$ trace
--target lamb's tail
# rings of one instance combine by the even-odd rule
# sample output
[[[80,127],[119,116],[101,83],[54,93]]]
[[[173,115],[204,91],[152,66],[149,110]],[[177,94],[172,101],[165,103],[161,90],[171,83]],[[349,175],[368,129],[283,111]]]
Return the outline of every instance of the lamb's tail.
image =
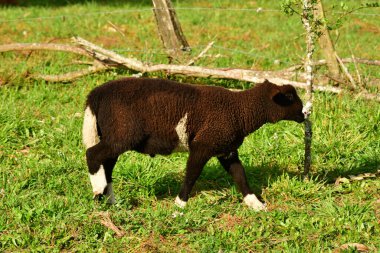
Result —
[[[87,106],[84,113],[84,118],[82,134],[83,142],[86,148],[87,149],[99,143],[99,137],[97,129],[97,120],[95,115],[91,109],[90,106]]]

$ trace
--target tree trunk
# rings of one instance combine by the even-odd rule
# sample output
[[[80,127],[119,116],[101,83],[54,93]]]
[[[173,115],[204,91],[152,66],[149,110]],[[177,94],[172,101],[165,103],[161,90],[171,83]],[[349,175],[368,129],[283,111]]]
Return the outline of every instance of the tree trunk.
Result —
[[[312,124],[309,118],[312,111],[313,101],[313,73],[312,58],[314,51],[315,47],[314,43],[315,33],[312,26],[313,18],[312,12],[314,5],[311,0],[303,0],[303,7],[302,20],[304,27],[306,31],[306,36],[307,54],[305,63],[306,79],[307,88],[306,89],[306,104],[303,110],[305,117],[305,136],[304,140],[305,144],[304,177],[308,175],[311,165],[311,154],[312,132]]]
[[[334,46],[331,40],[330,34],[327,28],[326,24],[320,26],[321,36],[320,34],[319,41],[320,49],[321,49],[324,56],[327,62],[328,72],[329,70],[329,75],[334,79],[339,79],[340,75],[340,72],[339,65],[335,56],[336,55]],[[316,7],[314,11],[315,17],[317,19],[322,20],[325,18],[324,13],[323,5],[322,4],[322,0],[317,0],[317,2],[314,7]]]
[[[189,51],[190,49],[189,45],[184,35],[179,22],[175,11],[170,0],[152,0],[154,7],[154,12],[160,37],[167,51],[170,61],[173,59],[177,59],[181,57],[183,51]]]

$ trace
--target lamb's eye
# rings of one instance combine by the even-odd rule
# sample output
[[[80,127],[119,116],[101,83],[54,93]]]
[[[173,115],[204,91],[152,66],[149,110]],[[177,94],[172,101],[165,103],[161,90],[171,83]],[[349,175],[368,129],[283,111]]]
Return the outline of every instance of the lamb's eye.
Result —
[[[285,94],[286,98],[290,101],[293,101],[294,99],[294,95],[292,93],[289,93]]]

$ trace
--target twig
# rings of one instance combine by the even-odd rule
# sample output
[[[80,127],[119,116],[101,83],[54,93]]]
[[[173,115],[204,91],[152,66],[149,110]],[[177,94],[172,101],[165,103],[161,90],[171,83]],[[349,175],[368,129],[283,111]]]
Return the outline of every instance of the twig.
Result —
[[[116,236],[116,237],[120,238],[124,236],[126,234],[125,231],[122,230],[117,227],[112,221],[108,212],[98,212],[97,215],[101,218],[100,222],[106,227],[110,229],[115,232]]]
[[[371,65],[375,65],[380,66],[380,60],[371,60],[359,58],[346,58],[341,60],[345,63],[350,63],[356,61],[357,63]]]
[[[366,92],[362,92],[355,95],[355,96],[359,98],[365,98],[363,99],[371,100],[380,101],[380,95],[379,93],[375,94],[370,93]]]
[[[341,59],[343,63],[353,63],[370,65],[380,66],[380,60],[372,60],[353,57],[352,57],[350,58],[345,58]],[[302,64],[297,64],[286,69],[283,71],[290,71],[288,72],[294,71],[300,69],[305,65]],[[317,66],[326,65],[327,63],[328,62],[324,59],[320,59],[322,60],[314,61],[312,64],[312,66]]]
[[[332,80],[336,82],[337,83],[341,84],[346,85],[346,81],[339,78],[334,77],[330,75],[327,75],[325,76]]]
[[[125,34],[121,31],[122,30],[110,21],[108,19],[107,23],[109,23],[112,27],[112,28],[118,32],[121,36],[125,38],[126,37]]]
[[[98,65],[96,66],[92,66],[86,69],[81,70],[67,73],[59,75],[48,75],[36,74],[30,76],[33,78],[42,79],[49,82],[68,82],[83,76],[94,73],[99,72],[112,67],[105,65]]]
[[[204,56],[207,51],[213,46],[214,42],[214,41],[210,42],[204,49],[205,50],[202,50],[200,54],[192,59],[187,63],[187,66],[191,66],[192,65],[199,59]]]
[[[361,77],[357,63],[353,54],[352,53],[352,58],[355,68],[358,80],[359,85],[362,89],[363,87],[363,86],[362,82]]]
[[[337,58],[338,62],[340,65],[343,71],[349,80],[352,85],[352,86],[354,89],[357,88],[356,83],[352,76],[349,72],[348,70],[337,53],[335,51],[336,60]]]

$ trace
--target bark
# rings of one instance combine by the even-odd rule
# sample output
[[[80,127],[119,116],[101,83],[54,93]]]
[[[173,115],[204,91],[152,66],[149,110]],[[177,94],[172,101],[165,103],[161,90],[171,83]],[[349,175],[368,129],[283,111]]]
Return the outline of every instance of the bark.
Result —
[[[183,51],[187,51],[191,49],[184,35],[180,24],[175,11],[170,0],[153,0],[154,9],[153,9],[155,16],[159,34],[164,46],[166,49],[170,59],[179,59]]]
[[[306,31],[306,43],[307,47],[306,52],[307,53],[306,58],[305,64],[306,78],[306,105],[308,105],[308,110],[304,112],[306,118],[305,121],[305,137],[304,139],[305,145],[304,176],[307,176],[310,170],[311,164],[311,154],[312,132],[312,124],[308,116],[312,113],[313,99],[313,73],[312,58],[314,51],[314,32],[310,20],[313,18],[311,14],[313,7],[311,0],[303,0],[303,7],[302,20],[304,27]]]
[[[320,30],[321,34],[319,38],[319,44],[323,54],[326,60],[329,73],[329,75],[335,78],[339,79],[340,75],[340,72],[339,65],[336,58],[335,59],[335,54],[336,54],[334,46],[331,40],[330,34],[327,28],[326,24],[324,24],[320,26]],[[322,20],[325,18],[324,13],[322,2],[321,0],[317,0],[317,2],[315,5],[315,15],[317,19]]]

